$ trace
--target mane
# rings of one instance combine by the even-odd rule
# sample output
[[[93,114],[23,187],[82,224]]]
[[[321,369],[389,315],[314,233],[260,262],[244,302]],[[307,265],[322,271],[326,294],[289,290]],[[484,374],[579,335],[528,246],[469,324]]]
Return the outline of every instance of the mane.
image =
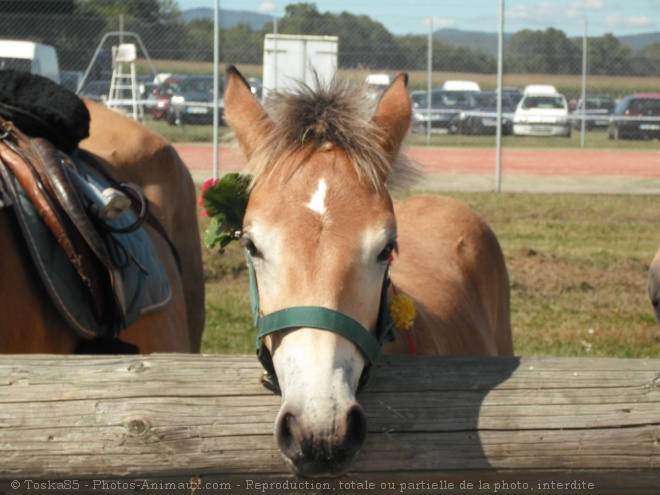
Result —
[[[407,186],[419,177],[419,167],[402,151],[393,164],[390,157],[380,144],[385,140],[385,132],[371,120],[373,109],[373,98],[369,98],[365,87],[336,79],[324,86],[317,78],[316,89],[300,82],[296,91],[276,92],[269,97],[266,109],[274,123],[271,131],[262,137],[250,161],[254,182],[278,169],[279,165],[291,159],[298,159],[296,166],[301,166],[311,154],[321,149],[336,147],[344,152],[354,166],[358,177],[369,182],[377,189],[381,187],[383,176],[388,177],[387,186]]]

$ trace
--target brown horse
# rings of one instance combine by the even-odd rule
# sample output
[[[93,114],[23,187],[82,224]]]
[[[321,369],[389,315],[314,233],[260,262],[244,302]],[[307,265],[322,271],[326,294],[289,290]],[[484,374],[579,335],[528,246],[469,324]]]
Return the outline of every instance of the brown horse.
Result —
[[[163,235],[145,223],[145,227],[168,278],[172,294],[171,302],[165,310],[145,316],[120,333],[122,341],[137,345],[141,353],[160,352],[199,352],[204,322],[204,286],[199,233],[197,229],[195,190],[190,174],[175,151],[162,137],[130,119],[91,101],[84,100],[91,117],[89,138],[82,141],[80,147],[98,158],[106,172],[117,180],[135,183],[143,189],[152,211],[176,249],[180,259],[180,272],[173,249]],[[73,353],[81,340],[67,325],[49,298],[34,267],[12,213],[7,207],[0,210],[0,229],[2,240],[0,267],[2,278],[0,285],[1,342],[0,353]]]
[[[649,268],[648,277],[648,293],[653,309],[655,317],[657,322],[660,323],[660,249],[659,249],[652,260]]]
[[[386,186],[412,170],[400,151],[411,120],[411,106],[405,74],[399,75],[382,97],[372,117],[368,100],[358,88],[338,82],[316,90],[303,86],[298,93],[276,95],[266,111],[253,96],[248,85],[235,68],[228,67],[224,114],[251,166],[254,182],[243,225],[242,241],[252,266],[258,318],[263,339],[262,362],[276,375],[282,395],[282,405],[276,421],[276,442],[292,472],[305,476],[337,475],[345,472],[366,437],[366,418],[354,395],[378,353],[371,344],[363,344],[381,321],[384,280],[392,257],[391,280],[398,291],[408,294],[416,303],[418,315],[410,335],[420,354],[508,355],[513,352],[509,312],[510,289],[504,258],[496,237],[486,224],[465,205],[446,198],[424,195],[393,203]],[[404,337],[385,347],[386,352],[410,352]],[[293,312],[299,320],[288,318]]]

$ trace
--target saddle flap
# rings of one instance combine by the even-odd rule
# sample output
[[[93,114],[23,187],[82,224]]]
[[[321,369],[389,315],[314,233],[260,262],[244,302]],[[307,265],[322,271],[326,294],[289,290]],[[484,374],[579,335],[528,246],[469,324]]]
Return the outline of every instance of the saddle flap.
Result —
[[[80,182],[85,180],[88,190],[114,190],[123,186],[110,183],[93,171],[97,168],[72,159],[58,150],[47,140],[40,138],[29,138],[0,117],[0,148],[0,185],[4,182],[35,263],[56,306],[74,329],[84,337],[112,335],[149,313],[162,310],[169,305],[171,298],[169,283],[151,242],[145,231],[139,227],[149,213],[147,199],[141,196],[142,211],[138,217],[130,211],[121,211],[119,218],[100,220],[92,214],[94,203],[80,189]],[[71,271],[63,264],[63,260],[73,267],[79,282],[71,281]],[[93,308],[93,315],[87,315],[85,307]],[[75,184],[70,180],[76,176]],[[77,288],[81,282],[83,289]]]
[[[52,155],[56,154],[55,148],[43,139],[39,146],[34,146],[33,141],[12,125],[0,118],[0,126],[10,130],[11,139],[0,140],[0,159],[11,172],[30,199],[38,213],[53,234],[90,294],[94,310],[98,317],[102,319],[107,309],[106,301],[110,295],[107,289],[109,283],[107,271],[102,260],[97,253],[101,249],[93,249],[88,240],[81,233],[80,226],[72,220],[77,217],[71,215],[72,205],[78,201],[73,191],[66,191],[60,186],[54,187],[49,170],[54,168]],[[78,217],[82,214],[82,208],[78,205]],[[44,162],[51,163],[49,168],[45,167]]]

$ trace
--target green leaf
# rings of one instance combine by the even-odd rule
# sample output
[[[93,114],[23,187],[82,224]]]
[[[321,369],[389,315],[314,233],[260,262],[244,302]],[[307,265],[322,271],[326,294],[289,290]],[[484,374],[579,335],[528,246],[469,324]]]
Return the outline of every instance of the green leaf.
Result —
[[[202,204],[207,214],[211,219],[211,223],[206,232],[205,243],[210,249],[220,243],[220,251],[232,241],[236,239],[236,232],[242,231],[243,220],[249,199],[249,187],[251,180],[250,176],[236,173],[225,174],[219,181],[202,192]]]

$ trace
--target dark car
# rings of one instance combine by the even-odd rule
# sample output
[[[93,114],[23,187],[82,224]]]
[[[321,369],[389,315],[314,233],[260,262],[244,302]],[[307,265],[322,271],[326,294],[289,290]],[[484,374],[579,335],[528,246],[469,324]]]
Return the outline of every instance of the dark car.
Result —
[[[626,97],[619,102],[611,116],[608,129],[608,138],[613,139],[660,139],[660,93],[640,93]]]
[[[182,77],[177,89],[174,92],[170,100],[170,108],[167,114],[167,120],[169,124],[182,123],[194,123],[209,124],[213,122],[214,82],[214,76],[198,75]],[[221,99],[224,92],[224,78],[220,77],[219,97]],[[222,120],[223,114],[224,104],[220,101],[219,116]]]
[[[431,127],[437,131],[444,132],[452,134],[457,132],[458,129],[455,117],[462,111],[474,108],[474,97],[475,91],[451,90],[436,89],[431,91],[431,108],[430,113],[427,107],[427,94],[416,96],[416,103],[413,103],[413,108],[412,131],[421,133],[426,131],[429,120]]]
[[[615,107],[615,101],[610,95],[604,94],[587,94],[586,99],[586,107],[584,110],[585,129],[590,130],[596,128],[607,128],[609,124],[610,116],[613,112]],[[581,98],[577,103],[573,116],[573,124],[575,129],[581,129],[582,121],[583,103]]]
[[[524,95],[523,89],[518,88],[508,87],[504,87],[502,91],[504,96],[508,98],[513,110],[513,112]]]
[[[110,80],[97,80],[87,82],[78,94],[82,97],[90,99],[99,103],[105,104],[109,96],[110,90]]]
[[[475,104],[474,108],[461,112],[457,116],[455,122],[458,128],[458,132],[462,134],[471,134],[475,135],[496,134],[497,110],[497,99],[498,95],[496,91],[482,91],[474,94],[474,98]],[[515,99],[515,94],[511,96],[503,91],[502,98],[502,134],[508,135],[512,134],[513,116],[517,103]]]

